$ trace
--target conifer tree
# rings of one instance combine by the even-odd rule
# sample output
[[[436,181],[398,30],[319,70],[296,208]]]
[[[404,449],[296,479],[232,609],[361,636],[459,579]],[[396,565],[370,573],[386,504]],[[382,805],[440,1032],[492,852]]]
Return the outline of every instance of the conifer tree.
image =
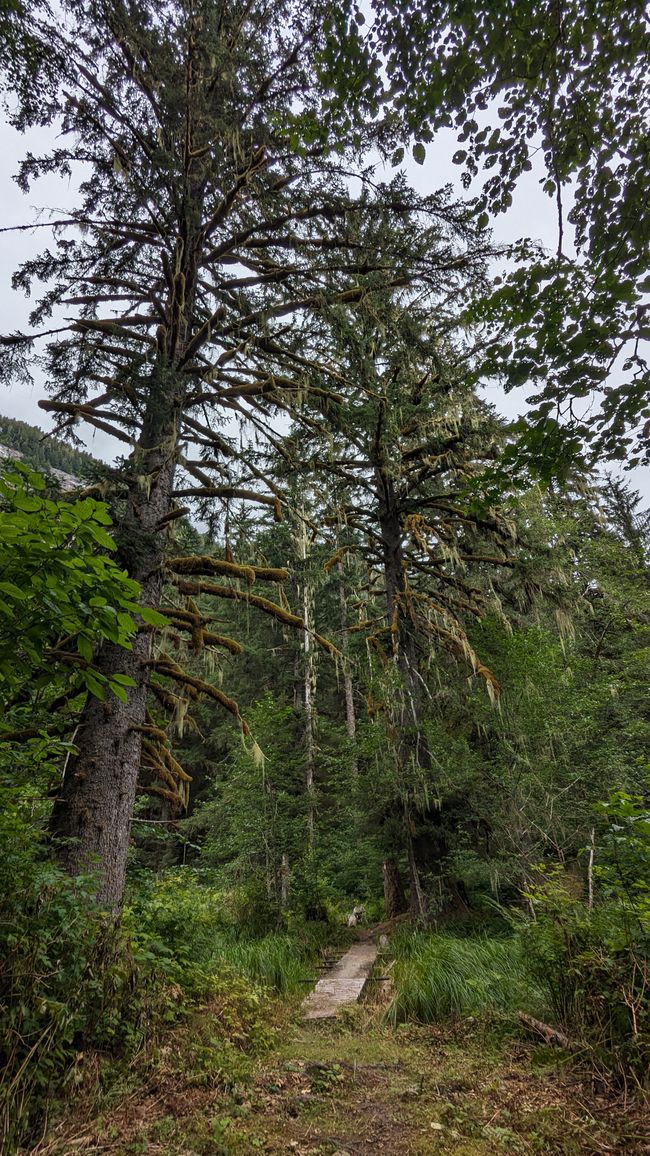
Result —
[[[509,212],[520,183],[537,178],[558,223],[553,251],[526,244],[517,267],[509,269],[494,302],[498,319],[485,372],[500,376],[506,388],[528,386],[530,409],[518,428],[520,453],[541,477],[564,476],[581,453],[636,464],[647,461],[650,443],[647,344],[649,120],[648,8],[644,0],[574,0],[537,5],[515,0],[372,0],[370,6],[349,0],[330,9],[324,64],[334,91],[332,106],[334,124],[351,128],[363,118],[383,126],[384,155],[401,165],[407,146],[418,164],[425,164],[428,142],[456,137],[449,152],[465,188],[477,189],[477,223],[487,226],[492,216]],[[539,227],[533,219],[529,232],[534,242]]]
[[[43,281],[47,289],[31,315],[31,332],[3,338],[4,366],[15,378],[29,378],[35,341],[46,346],[40,357],[53,397],[42,406],[57,415],[63,428],[81,420],[115,437],[128,456],[105,480],[120,519],[119,560],[141,585],[145,606],[161,607],[167,536],[187,499],[242,499],[271,506],[281,516],[279,495],[267,490],[251,456],[242,460],[239,444],[223,428],[227,419],[252,419],[262,430],[270,413],[308,385],[316,363],[321,367],[319,389],[330,394],[337,376],[322,365],[310,317],[334,301],[359,302],[372,275],[372,262],[364,261],[348,235],[357,209],[339,170],[320,145],[299,148],[292,129],[295,110],[318,108],[311,67],[320,29],[319,5],[196,0],[120,0],[116,3],[67,0],[54,15],[43,8],[38,35],[49,40],[64,69],[53,110],[61,117],[63,143],[44,158],[27,155],[18,180],[25,192],[41,173],[84,170],[77,209],[42,226],[52,231],[54,244],[19,270],[13,282],[21,290]],[[128,658],[106,645],[96,661],[109,677],[117,667],[135,682],[126,703],[88,703],[53,818],[53,833],[63,838],[61,856],[73,874],[99,859],[102,901],[115,905],[122,894],[130,818],[143,747],[161,774],[176,775],[162,728],[146,714],[150,675],[198,690],[176,664],[152,649],[151,626],[141,632]],[[195,610],[177,602],[172,621],[209,645],[230,645],[205,633]],[[188,564],[177,560],[171,571],[184,598],[188,592]],[[220,702],[244,726],[235,703],[222,693]],[[174,691],[157,690],[158,703],[175,704]],[[248,598],[228,588],[223,596]],[[235,567],[228,577],[247,579]]]
[[[501,571],[512,572],[517,564],[517,534],[513,518],[490,494],[490,482],[504,438],[503,429],[472,389],[472,349],[460,326],[459,299],[465,306],[482,286],[484,263],[478,236],[461,208],[440,196],[438,220],[427,229],[407,216],[400,224],[400,244],[422,276],[403,288],[381,287],[353,314],[342,304],[328,310],[333,359],[346,386],[346,406],[334,407],[316,397],[310,401],[311,428],[295,437],[296,452],[308,472],[333,479],[325,521],[349,535],[349,547],[360,551],[367,569],[366,590],[355,632],[363,633],[379,662],[395,673],[380,707],[389,718],[410,871],[412,908],[424,915],[427,903],[416,843],[420,815],[429,809],[417,785],[432,766],[426,735],[427,704],[434,694],[428,673],[432,653],[450,654],[484,683],[493,701],[499,696],[499,682],[470,643],[469,625],[489,613],[504,614],[495,588]],[[386,245],[391,223],[364,222],[364,244]],[[441,871],[446,852],[442,833],[437,854],[428,847],[429,870]],[[338,550],[333,564],[347,552]]]

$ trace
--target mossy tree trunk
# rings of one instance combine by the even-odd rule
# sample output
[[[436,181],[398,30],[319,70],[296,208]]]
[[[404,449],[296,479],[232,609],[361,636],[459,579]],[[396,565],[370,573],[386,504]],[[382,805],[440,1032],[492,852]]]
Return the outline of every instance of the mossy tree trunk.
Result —
[[[137,634],[131,652],[107,643],[95,657],[95,665],[104,676],[119,672],[130,676],[134,684],[125,703],[108,694],[103,701],[90,696],[83,711],[76,737],[77,754],[69,758],[49,828],[57,842],[59,859],[69,873],[75,875],[88,870],[99,869],[98,902],[112,908],[119,905],[123,892],[131,823],[141,761],[142,729],[145,725],[150,667],[152,633],[145,628]],[[175,461],[177,418],[182,386],[173,373],[158,370],[152,375],[149,407],[136,453],[123,524],[116,535],[122,563],[141,585],[143,605],[159,607],[163,587],[164,532],[159,525],[171,510]]]
[[[407,911],[407,905],[406,896],[398,863],[395,858],[389,857],[384,860],[383,867],[384,895],[387,919],[392,919]]]

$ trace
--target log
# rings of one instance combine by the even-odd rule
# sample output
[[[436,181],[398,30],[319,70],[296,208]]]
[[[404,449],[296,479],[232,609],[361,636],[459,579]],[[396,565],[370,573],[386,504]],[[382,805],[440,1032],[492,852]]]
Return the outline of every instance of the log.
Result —
[[[557,1029],[519,1010],[518,1015],[519,1021],[532,1032],[542,1038],[549,1044],[554,1044],[570,1050],[574,1045],[572,1041],[563,1033]]]

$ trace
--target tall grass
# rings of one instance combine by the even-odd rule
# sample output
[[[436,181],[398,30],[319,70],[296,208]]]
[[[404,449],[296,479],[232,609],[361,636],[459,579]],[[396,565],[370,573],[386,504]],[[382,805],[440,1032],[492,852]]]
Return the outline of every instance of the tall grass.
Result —
[[[273,989],[283,995],[300,989],[317,966],[321,946],[328,942],[331,933],[329,929],[299,925],[291,930],[255,935],[233,920],[231,894],[202,881],[193,870],[174,868],[133,890],[132,903],[126,917],[129,931],[143,949],[165,966],[168,974],[186,990],[195,972],[194,986],[200,985],[202,978],[225,971],[241,976],[252,983]]]
[[[479,938],[454,938],[448,934],[405,933],[396,936],[391,946],[395,961],[394,972],[395,995],[385,1015],[391,1024],[409,1021],[428,1023],[453,1017],[481,1012],[491,1009],[512,1010],[530,1005],[535,989],[526,970],[520,947],[515,939]]]
[[[267,935],[259,939],[235,939],[226,936],[214,938],[209,966],[217,968],[224,965],[253,983],[271,988],[283,995],[304,988],[304,981],[314,970],[314,946],[308,942],[301,941],[291,936],[277,933]]]

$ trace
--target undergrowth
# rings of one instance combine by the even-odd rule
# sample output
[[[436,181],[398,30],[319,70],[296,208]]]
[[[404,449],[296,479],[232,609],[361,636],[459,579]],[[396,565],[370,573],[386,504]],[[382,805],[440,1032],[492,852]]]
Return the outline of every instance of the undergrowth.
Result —
[[[191,971],[198,969],[212,973],[227,967],[231,972],[284,995],[301,990],[306,978],[311,975],[321,950],[336,937],[335,929],[326,924],[304,922],[295,920],[284,929],[257,935],[247,932],[237,918],[237,903],[232,894],[201,879],[200,873],[190,868],[172,868],[133,893],[130,906],[125,914],[125,925],[146,952],[173,961],[175,979],[184,986]]]
[[[617,791],[599,808],[610,824],[602,838],[593,872],[592,898],[574,895],[566,886],[561,869],[540,869],[540,884],[528,894],[536,919],[524,922],[519,933],[530,968],[544,990],[551,1011],[606,1083],[635,1088],[646,1095],[650,1092],[650,825],[648,800]]]
[[[191,1033],[191,1065],[207,1081],[235,1079],[240,1056],[265,1039],[264,989],[285,995],[305,990],[302,980],[312,974],[322,944],[329,940],[328,930],[304,925],[257,937],[244,937],[232,918],[231,897],[202,882],[191,868],[165,871],[146,888],[133,888],[120,925],[94,905],[92,878],[72,880],[43,857],[27,829],[15,823],[11,854],[0,871],[5,885],[0,902],[0,1066],[4,1071],[0,1087],[0,1150],[9,1153],[35,1140],[47,1114],[54,1114],[72,1090],[92,1094],[87,1085],[93,1081],[105,1091],[141,1053],[151,1054],[172,1025],[190,1019],[198,1007],[207,1008],[205,1023]]]
[[[403,930],[396,934],[391,943],[391,953],[395,960],[393,972],[394,996],[386,1012],[387,1021],[393,1025],[404,1022],[434,1023],[449,1018],[492,1010],[513,1011],[530,1004],[536,997],[535,989],[527,972],[520,948],[515,939],[477,938],[458,938],[448,934],[413,933]]]

